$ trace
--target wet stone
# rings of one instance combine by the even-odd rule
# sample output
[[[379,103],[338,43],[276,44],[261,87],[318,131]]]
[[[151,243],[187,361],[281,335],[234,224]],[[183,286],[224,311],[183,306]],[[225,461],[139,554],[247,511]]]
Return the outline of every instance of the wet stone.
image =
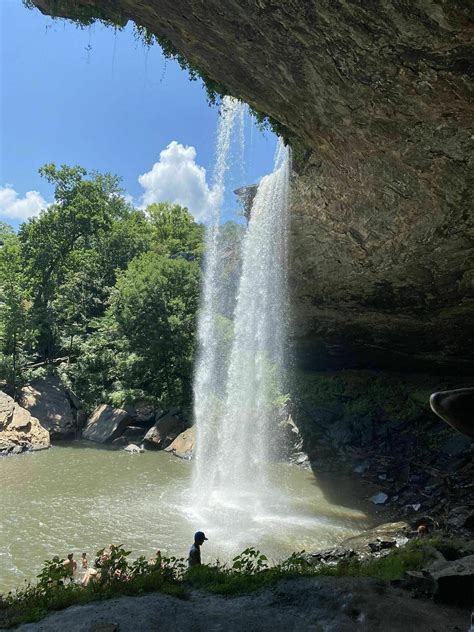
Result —
[[[378,493],[374,495],[369,499],[372,503],[377,505],[381,504],[385,504],[388,499],[388,495],[386,493],[382,492],[378,492]]]

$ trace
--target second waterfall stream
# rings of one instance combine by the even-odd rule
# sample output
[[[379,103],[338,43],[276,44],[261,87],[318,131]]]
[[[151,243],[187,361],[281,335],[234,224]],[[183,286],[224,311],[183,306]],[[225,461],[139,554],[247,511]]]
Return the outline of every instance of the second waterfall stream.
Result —
[[[199,350],[194,383],[194,412],[197,434],[191,501],[195,514],[203,522],[218,521],[223,528],[244,524],[255,515],[263,515],[277,496],[268,479],[269,465],[276,453],[277,412],[284,398],[287,312],[287,248],[290,159],[289,150],[280,139],[277,148],[273,172],[260,181],[251,209],[249,221],[241,243],[241,266],[237,289],[231,287],[219,263],[222,259],[220,236],[225,175],[228,168],[232,135],[242,138],[242,104],[230,98],[224,98],[218,134],[216,165],[214,179],[215,202],[214,215],[207,227],[207,233],[204,277],[198,328]],[[223,307],[230,303],[234,308],[230,318],[225,317]]]

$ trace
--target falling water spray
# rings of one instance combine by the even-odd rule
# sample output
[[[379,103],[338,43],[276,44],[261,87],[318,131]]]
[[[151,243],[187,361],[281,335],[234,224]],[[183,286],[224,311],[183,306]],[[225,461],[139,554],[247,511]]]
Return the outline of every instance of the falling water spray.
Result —
[[[225,177],[229,167],[232,138],[235,127],[243,122],[242,113],[245,105],[230,97],[225,97],[222,104],[218,127],[215,165],[212,192],[212,214],[206,227],[206,234],[203,282],[198,325],[199,350],[194,379],[194,416],[198,430],[197,449],[200,458],[196,461],[197,478],[204,477],[203,467],[212,457],[213,446],[212,437],[217,432],[218,416],[218,408],[216,403],[222,396],[225,386],[225,359],[222,352],[221,335],[221,319],[219,309],[227,289],[219,269],[220,254],[219,249],[219,238],[222,209],[225,191]]]
[[[287,216],[290,162],[289,149],[280,141],[277,149],[274,171],[261,180],[252,206],[250,220],[242,245],[242,267],[230,339],[224,340],[219,328],[219,316],[215,307],[219,305],[219,293],[225,289],[219,282],[217,268],[213,271],[214,277],[206,279],[201,318],[214,318],[214,327],[200,325],[201,353],[196,372],[195,395],[195,411],[197,434],[193,497],[199,506],[221,510],[233,521],[232,511],[263,512],[272,492],[267,478],[268,464],[274,456],[278,407],[284,394],[287,300]],[[212,270],[209,266],[204,273],[209,275]],[[212,341],[205,337],[214,335]]]

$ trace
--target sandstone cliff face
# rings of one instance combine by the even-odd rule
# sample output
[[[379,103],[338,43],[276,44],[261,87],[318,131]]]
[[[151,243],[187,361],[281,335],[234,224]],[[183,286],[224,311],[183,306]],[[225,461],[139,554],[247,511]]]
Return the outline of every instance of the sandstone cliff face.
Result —
[[[77,17],[79,11],[123,21],[130,19],[167,39],[207,76],[225,86],[229,94],[239,97],[283,124],[296,153],[292,209],[292,280],[295,334],[307,364],[329,363],[347,366],[401,366],[415,361],[425,367],[474,372],[474,222],[468,197],[468,174],[472,169],[469,102],[472,70],[472,5],[468,0],[363,2],[355,0],[325,0],[310,2],[291,0],[179,0],[80,0],[33,0],[40,9],[53,14]]]

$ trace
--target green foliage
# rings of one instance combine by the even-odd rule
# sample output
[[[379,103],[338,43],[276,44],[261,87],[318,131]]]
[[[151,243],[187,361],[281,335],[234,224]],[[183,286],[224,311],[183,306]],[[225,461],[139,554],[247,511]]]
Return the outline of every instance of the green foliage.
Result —
[[[156,252],[170,256],[181,254],[191,255],[191,258],[198,259],[202,256],[204,226],[196,224],[188,209],[166,202],[150,204],[146,210],[151,225],[153,245]]]
[[[252,547],[246,549],[232,560],[232,570],[236,573],[246,573],[253,574],[261,572],[264,569],[268,567],[267,563],[268,559],[264,554]]]
[[[75,0],[49,0],[49,5],[52,17],[62,17],[64,12],[67,12],[68,18],[76,23],[79,27],[83,28],[89,26],[98,21],[105,25],[120,29],[124,28],[128,20],[120,11],[114,10],[112,6],[108,3],[106,7],[97,6],[93,7],[85,6],[79,3]],[[24,7],[35,10],[36,6],[33,0],[22,0]]]
[[[125,212],[126,204],[121,196],[118,177],[107,174],[91,173],[88,179],[86,170],[81,167],[69,167],[64,165],[58,169],[53,163],[40,168],[40,173],[51,183],[55,185],[55,203],[43,211],[40,216],[29,220],[21,226],[19,233],[24,270],[32,292],[36,325],[39,331],[38,351],[48,357],[53,355],[58,349],[58,329],[61,324],[57,322],[52,302],[62,288],[66,290],[65,300],[70,302],[74,295],[70,273],[76,269],[78,252],[94,250],[98,240],[110,229],[113,219],[119,217]],[[64,322],[70,325],[81,319],[79,314],[69,315]],[[99,264],[89,251],[88,267]],[[67,292],[73,295],[68,299]],[[82,262],[86,261],[83,254]]]
[[[111,313],[117,324],[118,332],[140,359],[137,366],[140,376],[140,381],[153,396],[160,396],[163,402],[185,403],[190,400],[192,365],[195,348],[195,324],[199,293],[200,271],[196,262],[189,262],[182,259],[172,259],[153,253],[146,253],[131,262],[126,272],[120,275],[111,298]]]
[[[105,547],[97,552],[97,559],[95,565],[99,572],[97,576],[99,583],[103,585],[108,584],[118,579],[126,579],[129,568],[127,559],[131,552],[124,549],[122,545],[115,545],[111,544],[109,547]]]
[[[0,380],[4,381],[7,389],[14,394],[19,386],[23,385],[24,377],[24,366],[27,360],[28,346],[33,342],[35,333],[30,320],[31,306],[31,297],[27,287],[25,274],[22,264],[20,241],[17,236],[8,225],[0,222]]]
[[[363,577],[374,577],[390,581],[401,579],[408,570],[419,570],[423,568],[431,558],[431,554],[430,547],[437,543],[434,539],[421,541],[419,540],[414,540],[404,547],[392,549],[386,556],[362,561],[356,559],[340,562],[337,566],[322,569],[324,575]]]
[[[70,571],[63,565],[64,561],[56,557],[51,560],[45,561],[44,566],[38,576],[39,581],[37,587],[39,592],[47,593],[52,589],[57,588],[64,585],[66,580],[70,578]]]
[[[87,171],[83,167],[47,164],[39,171],[55,188],[54,203],[21,226],[18,235],[6,224],[0,223],[0,378],[4,387],[14,393],[36,370],[47,371],[49,359],[66,356],[69,362],[60,364],[56,369],[63,381],[73,388],[89,409],[100,403],[123,405],[138,399],[177,405],[189,405],[193,356],[195,348],[195,322],[200,280],[200,263],[203,247],[203,227],[197,224],[187,209],[166,202],[149,206],[146,211],[135,209],[123,198],[119,177]]]
[[[0,628],[8,628],[24,622],[39,621],[51,611],[64,609],[72,605],[83,604],[124,595],[139,595],[153,591],[158,591],[178,597],[185,597],[186,592],[182,582],[184,561],[176,558],[163,558],[162,563],[149,563],[142,557],[129,564],[127,560],[129,553],[120,546],[112,545],[98,552],[103,561],[97,564],[98,571],[97,580],[90,583],[87,587],[83,587],[72,581],[65,581],[68,576],[61,561],[55,560],[46,561],[35,585],[28,584],[24,587],[0,597]]]

